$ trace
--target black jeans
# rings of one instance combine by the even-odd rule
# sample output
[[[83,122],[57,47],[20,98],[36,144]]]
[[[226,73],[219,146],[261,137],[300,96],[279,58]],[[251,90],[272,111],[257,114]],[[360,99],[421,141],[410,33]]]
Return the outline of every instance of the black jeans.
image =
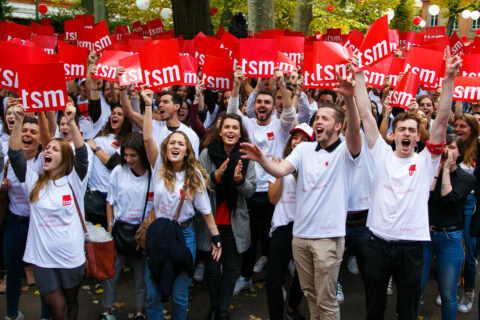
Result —
[[[256,192],[247,202],[248,210],[250,219],[251,239],[251,245],[247,251],[241,255],[243,259],[242,264],[241,274],[244,278],[249,279],[251,278],[256,258],[257,248],[257,244],[260,239],[261,247],[261,254],[268,257],[269,241],[269,234],[274,208],[275,208],[269,201],[267,192]]]
[[[390,276],[393,276],[397,290],[397,304],[398,320],[417,320],[418,304],[420,296],[420,289],[423,265],[423,259],[422,246],[420,241],[386,241],[371,234],[368,240],[365,259],[365,283],[367,294],[366,298],[367,302],[367,320],[383,320],[386,302],[386,292]]]
[[[222,246],[222,253],[219,262],[214,261],[209,251],[206,261],[206,268],[205,275],[209,291],[211,306],[215,308],[219,312],[228,312],[232,301],[233,292],[237,276],[240,255],[238,254],[233,233],[231,226],[220,225],[218,228],[221,236]],[[220,270],[220,266],[222,266],[222,273]]]
[[[284,311],[284,301],[282,288],[284,277],[287,272],[289,262],[292,258],[292,234],[293,222],[287,225],[279,227],[273,231],[271,239],[266,270],[266,283],[268,306],[270,320],[282,320]],[[293,309],[297,309],[301,302],[303,295],[300,285],[297,272],[295,272],[295,276],[291,285],[288,306]]]

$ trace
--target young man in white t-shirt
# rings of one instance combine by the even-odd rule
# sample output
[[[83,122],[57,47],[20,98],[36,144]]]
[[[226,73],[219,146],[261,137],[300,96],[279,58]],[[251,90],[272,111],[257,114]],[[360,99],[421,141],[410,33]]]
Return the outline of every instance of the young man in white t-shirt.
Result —
[[[446,70],[437,115],[431,130],[430,138],[425,149],[419,153],[414,152],[415,145],[420,138],[419,128],[420,120],[415,112],[404,112],[397,115],[393,121],[393,133],[397,148],[394,152],[379,134],[376,121],[372,115],[363,72],[355,73],[356,86],[355,91],[358,109],[374,165],[373,189],[367,223],[371,233],[367,245],[365,261],[365,282],[367,294],[367,320],[384,320],[387,284],[392,275],[397,287],[398,302],[397,311],[399,320],[417,320],[417,309],[420,296],[420,284],[422,273],[423,258],[421,241],[430,241],[428,214],[428,201],[430,188],[444,148],[446,132],[452,101],[454,79],[461,63],[461,58],[449,56],[450,51],[447,46]]]
[[[345,224],[348,207],[348,197],[356,164],[355,158],[360,154],[362,143],[360,133],[360,123],[353,96],[353,81],[343,79],[336,90],[345,98],[348,123],[345,142],[341,142],[339,137],[344,121],[344,113],[340,107],[332,104],[326,104],[320,107],[316,115],[313,127],[316,135],[316,142],[305,142],[297,146],[285,160],[278,164],[268,159],[257,145],[242,143],[244,157],[257,162],[270,174],[278,178],[297,171],[298,175],[296,190],[296,214],[294,220],[292,247],[301,286],[307,298],[311,319],[322,319],[335,320],[340,318],[339,306],[336,297],[337,279],[344,249]]]
[[[234,82],[231,96],[228,103],[227,113],[236,113],[242,117],[242,124],[248,133],[250,140],[259,146],[266,155],[280,158],[290,134],[290,130],[294,128],[295,110],[291,98],[291,92],[287,89],[282,72],[276,71],[274,79],[281,93],[284,109],[279,119],[271,115],[276,101],[271,92],[260,90],[256,96],[254,108],[256,118],[249,118],[241,114],[239,107],[239,89],[244,76],[239,66],[234,75]],[[252,284],[251,278],[254,271],[261,272],[266,265],[269,245],[269,232],[274,209],[268,198],[268,182],[270,177],[257,162],[255,166],[257,181],[256,193],[246,202],[249,210],[251,230],[251,246],[243,255],[241,276],[237,281],[234,291],[234,296]],[[258,240],[261,244],[261,256],[255,264]]]

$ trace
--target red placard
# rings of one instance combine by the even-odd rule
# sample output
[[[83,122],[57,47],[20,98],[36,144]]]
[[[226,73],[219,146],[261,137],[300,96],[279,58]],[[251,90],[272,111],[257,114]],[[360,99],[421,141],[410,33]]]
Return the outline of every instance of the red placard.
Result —
[[[138,84],[143,82],[142,74],[139,56],[138,53],[119,60],[118,65],[124,67],[125,71],[123,75],[119,77],[119,82],[121,86],[133,84]]]
[[[385,15],[377,20],[372,24],[367,32],[365,37],[359,50],[359,69],[362,70],[379,62],[384,59],[388,58],[392,54],[392,50],[389,43],[388,17]]]
[[[400,47],[399,42],[399,34],[398,30],[394,29],[396,30],[389,30],[389,44],[392,51],[392,52]]]
[[[48,35],[53,36],[54,32],[54,30],[53,26],[45,25],[38,24],[34,22],[31,23],[31,28],[32,34],[43,35]]]
[[[327,41],[334,42],[343,43],[342,35],[341,32],[341,28],[328,28],[326,33],[322,39],[323,41]]]
[[[151,37],[155,37],[160,34],[164,31],[164,28],[161,17],[150,21],[147,21],[146,25],[148,32]]]
[[[184,76],[184,81],[181,85],[192,86],[196,86],[197,82],[198,66],[198,59],[194,58],[195,57],[185,55],[181,55],[180,58],[181,63]]]
[[[94,50],[93,49],[93,44],[95,36],[94,31],[93,29],[89,29],[84,27],[78,31],[77,36],[77,46],[82,48],[86,48],[90,51]]]
[[[450,44],[449,42],[451,54],[452,56],[459,55],[463,53],[464,45],[460,38],[458,36],[456,32],[454,32],[450,38]]]
[[[240,39],[239,58],[239,62],[242,68],[242,71],[246,77],[253,77],[270,78],[274,76],[274,71],[278,55],[278,40],[266,39]]]
[[[409,31],[407,32],[400,32],[399,35],[399,44],[402,48],[406,48],[407,52],[409,50],[412,45],[421,45],[424,41],[424,36],[423,34]]]
[[[444,52],[447,46],[449,45],[450,41],[449,37],[444,36],[446,37],[437,38],[426,40],[424,42],[420,47],[431,50],[435,50]]]
[[[205,59],[205,63],[202,69],[202,79],[204,82],[206,88],[209,89],[224,91],[229,91],[232,87],[232,79],[233,61],[227,58],[208,56]]]
[[[408,105],[415,99],[418,88],[419,82],[419,76],[411,72],[406,72],[400,81],[398,85],[394,90],[391,96],[390,105],[393,107],[399,107],[408,110]]]
[[[234,58],[237,59],[238,57],[239,39],[227,31],[222,32],[221,41],[221,48],[223,48],[227,50],[229,54],[230,58]]]
[[[435,26],[431,27],[427,27],[426,29],[425,40],[430,39],[436,39],[445,37],[446,33],[446,27],[444,26]]]
[[[97,24],[94,28],[94,44],[93,44],[95,52],[101,52],[113,44],[113,42],[105,20],[102,20],[101,22]]]
[[[23,104],[27,112],[36,112],[45,111],[62,110],[68,101],[68,97],[64,75],[63,63],[39,63],[37,64],[22,64],[19,68],[18,78],[19,82],[19,95],[22,99]]]
[[[170,40],[156,40],[159,42],[148,47],[148,50],[142,50],[140,53],[140,61],[143,75],[144,83],[153,90],[158,90],[164,87],[180,84],[183,82],[182,72],[177,39],[172,39]]]
[[[115,29],[112,37],[116,40],[119,41],[123,39],[124,39],[125,36],[130,34],[130,31],[128,26],[126,25],[117,25]]]
[[[420,79],[420,84],[431,87],[436,85],[441,74],[441,67],[443,62],[443,58],[444,54],[440,51],[432,50],[416,47],[412,47],[408,53],[405,64],[404,73],[410,71],[413,73],[418,75]]]
[[[225,33],[225,30],[223,26],[221,25],[217,31],[214,36],[214,38],[219,39],[223,38],[222,37],[224,31]]]
[[[279,69],[279,71],[281,71],[286,74],[289,74],[296,69],[296,67],[295,63],[284,54],[278,50],[277,66]]]
[[[304,88],[312,88],[310,89],[325,88],[324,84],[320,83],[317,82],[315,76],[315,70],[313,60],[313,51],[306,51],[304,54],[304,62],[302,70],[304,79]]]
[[[281,52],[291,60],[295,63],[296,67],[301,65],[301,58],[304,51],[304,38],[302,37],[283,36],[279,38],[279,51]]]
[[[119,60],[130,56],[131,54],[129,52],[117,51],[104,51],[102,55],[98,61],[96,65],[97,69],[96,73],[92,75],[92,78],[96,78],[111,81],[117,82],[117,78],[115,77],[116,69],[119,65]]]
[[[132,32],[141,36],[143,35],[143,30],[142,23],[139,21],[135,21],[132,25]]]
[[[195,48],[195,58],[198,58],[198,62],[200,66],[203,66],[205,57],[208,56],[216,56],[221,57],[228,58],[229,54],[225,49],[221,48],[221,41],[217,39],[209,37],[208,38],[202,37],[196,37],[194,42]]]
[[[353,53],[356,53],[360,48],[364,38],[363,34],[359,31],[355,29],[350,32],[350,33],[343,44],[344,47],[349,47],[351,48]]]
[[[398,78],[400,73],[403,72],[405,63],[405,59],[403,58],[393,57],[391,62],[391,66],[389,72],[389,76],[390,84],[391,88],[395,88],[397,86],[398,82]]]
[[[58,40],[58,52],[60,59],[64,64],[64,71],[66,80],[71,80],[77,78],[85,78],[86,76],[88,55],[88,49],[84,48],[80,48],[66,43]]]
[[[55,54],[56,42],[56,38],[55,36],[41,35],[32,35],[32,37],[31,41],[41,48],[48,54],[52,55]]]
[[[480,77],[456,77],[454,81],[454,85],[453,100],[457,101],[470,102],[480,102]]]
[[[16,38],[25,40],[29,40],[31,36],[31,30],[30,26],[27,26],[18,24],[8,21],[7,20],[6,40],[10,40]]]
[[[94,23],[94,16],[92,15],[75,15],[75,20],[77,20],[82,21],[82,25],[84,26],[88,26],[86,27],[89,28],[93,27]]]
[[[64,22],[65,40],[68,41],[75,41],[77,40],[79,31],[83,30],[83,22],[80,20],[66,20]]]
[[[387,58],[371,67],[366,68],[364,71],[365,77],[365,81],[367,85],[378,88],[382,88],[385,80],[389,77],[393,56]]]
[[[460,76],[465,77],[480,77],[480,54],[467,54],[462,56],[462,63],[460,71]]]
[[[338,43],[330,42],[318,41],[314,43],[313,60],[313,65],[315,72],[315,81],[320,84],[326,87],[335,87],[338,82],[336,76],[337,72],[342,78],[352,75],[348,67],[351,51]]]

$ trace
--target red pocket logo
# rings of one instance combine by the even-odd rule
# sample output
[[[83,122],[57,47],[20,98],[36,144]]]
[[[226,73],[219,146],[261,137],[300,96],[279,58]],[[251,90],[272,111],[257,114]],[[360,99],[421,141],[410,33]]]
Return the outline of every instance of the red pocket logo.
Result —
[[[62,198],[62,205],[65,206],[70,206],[72,202],[71,195],[63,195]]]
[[[409,167],[409,176],[412,176],[416,170],[416,166],[417,165],[413,164]]]
[[[154,192],[149,192],[148,195],[148,201],[153,201],[154,197]]]
[[[326,161],[325,166],[328,166],[329,163],[327,162]]]
[[[268,140],[271,141],[275,139],[274,134],[274,132],[268,132],[267,135]]]
[[[114,149],[118,149],[119,146],[118,143],[119,142],[113,141],[111,145]]]

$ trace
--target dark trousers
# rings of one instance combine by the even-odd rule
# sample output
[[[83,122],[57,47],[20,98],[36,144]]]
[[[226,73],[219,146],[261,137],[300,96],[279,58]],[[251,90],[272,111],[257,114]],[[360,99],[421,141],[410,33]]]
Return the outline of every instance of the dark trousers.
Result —
[[[228,312],[232,301],[233,292],[235,285],[240,257],[237,251],[235,240],[231,226],[220,225],[218,228],[221,236],[222,246],[222,253],[219,262],[214,261],[210,252],[206,260],[206,270],[205,275],[209,291],[211,306],[216,309],[217,312]],[[222,271],[220,270],[220,266],[222,266]]]
[[[279,227],[272,232],[272,236],[270,242],[270,247],[268,255],[268,260],[266,270],[266,283],[268,306],[270,320],[282,320],[284,311],[284,301],[282,287],[284,281],[284,277],[287,272],[289,263],[292,258],[292,234],[293,222],[288,225]],[[301,302],[303,295],[300,285],[297,272],[295,272],[295,276],[291,285],[288,306],[293,309],[297,309]]]
[[[274,207],[269,201],[267,192],[256,192],[247,202],[248,210],[250,219],[251,239],[251,246],[246,252],[242,254],[243,261],[242,262],[241,274],[244,278],[249,279],[251,278],[256,258],[257,246],[258,241],[260,241],[262,255],[268,256],[269,240],[269,232],[271,224],[271,220],[273,215]]]
[[[393,276],[397,290],[397,304],[398,320],[417,320],[418,302],[420,295],[420,288],[423,264],[422,243],[418,241],[386,241],[371,234],[368,240],[365,259],[365,282],[367,294],[366,298],[367,302],[367,320],[383,320],[386,302],[386,292],[390,276]]]
[[[365,257],[368,240],[370,234],[369,229],[365,226],[355,226],[351,227],[347,226],[346,229],[345,244],[349,252],[356,257],[358,266],[362,280],[364,279],[364,271]]]

